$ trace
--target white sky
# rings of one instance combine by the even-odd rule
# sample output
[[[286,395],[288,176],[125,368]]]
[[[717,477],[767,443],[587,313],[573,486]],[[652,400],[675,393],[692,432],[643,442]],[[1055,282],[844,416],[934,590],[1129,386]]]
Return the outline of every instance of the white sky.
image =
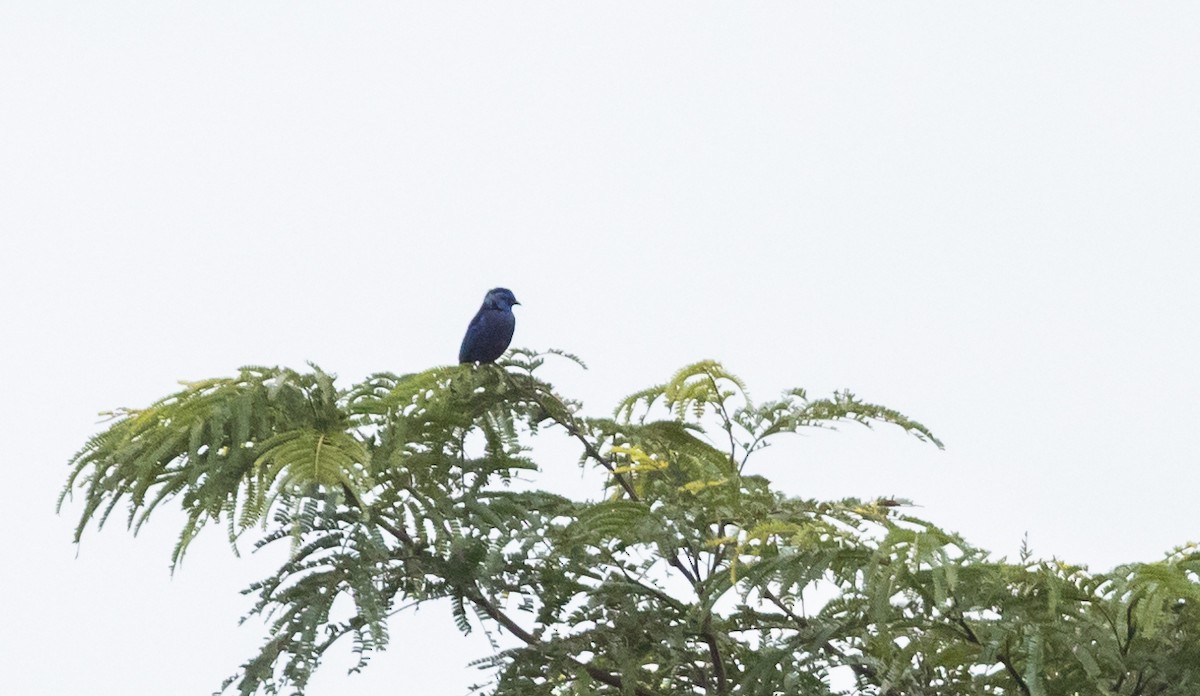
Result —
[[[201,540],[174,579],[166,569],[178,519],[165,513],[135,541],[117,523],[75,548],[69,540],[78,505],[53,515],[67,459],[97,428],[98,410],[147,404],[184,380],[229,374],[242,364],[321,365],[349,382],[375,370],[412,371],[454,360],[463,329],[488,287],[508,285],[520,298],[516,344],[579,352],[592,370],[555,369],[561,386],[604,415],[618,398],[702,357],[720,359],[764,399],[791,385],[822,393],[844,386],[926,422],[948,445],[944,453],[888,430],[803,436],[760,457],[759,470],[793,494],[817,497],[896,495],[917,500],[920,514],[1000,553],[1012,554],[1027,531],[1035,551],[1105,568],[1199,539],[1200,362],[1200,5],[1193,3],[560,3],[66,2],[19,0],[0,4],[0,189],[3,409],[5,621],[0,621],[0,692],[22,696],[208,694],[257,646],[263,627],[236,623],[249,604],[237,591],[272,567],[273,558],[232,558],[218,529]],[[459,638],[444,605],[396,621],[392,649],[354,678],[335,659],[309,694],[458,694],[480,676],[464,664],[488,652],[482,637]],[[572,456],[547,463],[546,486],[587,496]]]

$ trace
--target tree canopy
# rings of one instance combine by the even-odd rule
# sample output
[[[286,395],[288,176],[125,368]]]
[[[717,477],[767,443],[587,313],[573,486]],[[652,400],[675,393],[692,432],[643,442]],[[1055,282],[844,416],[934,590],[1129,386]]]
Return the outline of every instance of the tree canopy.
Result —
[[[400,607],[446,599],[463,633],[480,624],[515,639],[478,663],[492,679],[478,688],[498,696],[588,694],[655,695],[712,694],[1044,695],[1193,694],[1200,692],[1200,553],[1190,544],[1153,563],[1130,563],[1103,574],[1053,559],[1001,559],[906,511],[907,501],[896,499],[818,501],[789,496],[755,468],[756,454],[786,434],[848,422],[894,425],[940,448],[930,429],[900,413],[843,391],[816,399],[795,388],[770,401],[752,402],[741,380],[713,361],[689,364],[664,383],[630,394],[608,417],[592,416],[537,375],[545,359],[568,354],[519,350],[497,365],[439,367],[410,375],[380,373],[344,388],[320,368],[243,367],[236,376],[195,382],[143,409],[123,409],[75,455],[59,507],[77,496],[83,502],[75,539],[120,509],[135,532],[164,501],[181,506],[187,517],[171,559],[176,565],[203,527],[222,526],[231,543],[289,544],[290,556],[276,572],[246,590],[257,598],[249,615],[263,617],[269,630],[263,645],[222,687],[239,694],[302,692],[332,643],[351,640],[362,669],[404,623]],[[607,483],[590,501],[510,484],[516,476],[536,477],[533,442],[547,428],[561,429],[577,444],[580,465],[601,468]]]

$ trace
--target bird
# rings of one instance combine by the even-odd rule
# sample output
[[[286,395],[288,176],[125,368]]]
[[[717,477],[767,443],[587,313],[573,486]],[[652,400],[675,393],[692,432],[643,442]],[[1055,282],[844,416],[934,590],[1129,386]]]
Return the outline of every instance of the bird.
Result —
[[[519,304],[512,292],[505,288],[499,287],[488,291],[480,308],[468,326],[459,351],[459,362],[463,364],[470,363],[491,363],[501,356],[510,344],[515,329],[515,317],[512,311],[513,306]]]

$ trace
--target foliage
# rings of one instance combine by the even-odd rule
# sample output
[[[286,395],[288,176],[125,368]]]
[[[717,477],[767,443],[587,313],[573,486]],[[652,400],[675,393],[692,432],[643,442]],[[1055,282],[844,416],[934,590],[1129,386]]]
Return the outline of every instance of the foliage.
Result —
[[[244,694],[302,691],[330,645],[348,637],[363,666],[385,647],[401,607],[447,599],[463,632],[480,623],[514,638],[479,663],[494,679],[481,689],[500,695],[835,694],[840,683],[861,694],[1077,694],[1081,695],[1200,693],[1200,553],[1189,545],[1159,561],[1098,574],[1054,560],[997,560],[955,535],[905,513],[900,499],[819,501],[789,497],[750,467],[750,457],[782,434],[847,422],[892,424],[941,447],[927,427],[844,391],[816,400],[797,388],[763,404],[752,403],[742,382],[714,361],[686,366],[666,383],[635,393],[618,405],[613,418],[587,417],[535,375],[547,355],[516,350],[499,365],[441,367],[410,375],[378,374],[343,390],[322,370],[245,367],[236,377],[196,382],[142,410],[123,410],[75,456],[60,506],[77,492],[84,501],[76,538],[92,523],[99,527],[123,501],[134,531],[166,500],[178,501],[187,515],[172,561],[178,564],[198,531],[212,523],[224,526],[231,542],[253,533],[256,546],[291,543],[291,556],[276,573],[246,590],[257,597],[250,614],[268,620],[269,634],[261,649],[223,687]],[[545,427],[561,428],[579,445],[582,464],[603,469],[609,490],[595,502],[506,485],[523,472],[536,472],[527,444]]]

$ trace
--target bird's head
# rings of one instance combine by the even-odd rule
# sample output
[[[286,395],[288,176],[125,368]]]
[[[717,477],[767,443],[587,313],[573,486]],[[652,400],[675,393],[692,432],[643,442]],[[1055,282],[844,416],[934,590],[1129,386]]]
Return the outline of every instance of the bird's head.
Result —
[[[484,307],[503,310],[510,310],[512,306],[520,304],[516,299],[513,293],[506,288],[494,288],[487,293],[483,303]]]

